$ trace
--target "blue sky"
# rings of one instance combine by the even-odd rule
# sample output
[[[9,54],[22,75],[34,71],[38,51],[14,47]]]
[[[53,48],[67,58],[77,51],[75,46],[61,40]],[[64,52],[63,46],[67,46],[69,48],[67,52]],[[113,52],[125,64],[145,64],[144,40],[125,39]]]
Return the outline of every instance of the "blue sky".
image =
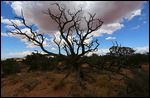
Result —
[[[123,46],[130,47],[137,50],[137,52],[145,52],[149,51],[149,1],[146,2],[141,4],[140,8],[135,7],[134,11],[129,12],[128,10],[125,15],[119,13],[119,8],[117,14],[121,16],[117,18],[112,16],[115,19],[109,20],[107,24],[103,24],[105,25],[99,30],[95,33],[93,39],[97,38],[99,41],[100,45],[98,49],[99,49],[96,53],[100,55],[105,54],[112,45],[112,41],[116,41]],[[12,17],[19,16],[18,12],[17,12],[22,3],[16,1],[12,2],[7,2],[1,1],[1,59],[9,58],[14,57],[23,57],[28,54],[29,54],[35,50],[42,51],[39,47],[33,47],[32,44],[28,43],[27,41],[23,41],[20,37],[13,37],[7,33],[6,34],[6,30],[10,30],[8,19],[15,19]],[[57,47],[51,42],[50,41],[50,36],[49,38],[45,44],[46,49],[47,49],[53,52],[57,53]],[[44,28],[44,26],[36,25],[38,26],[33,28],[36,30],[39,30],[39,28]],[[37,21],[30,19],[34,23],[38,23]],[[38,9],[31,8],[34,9],[31,11],[35,11]],[[18,22],[20,21],[14,20],[17,22],[21,25],[22,24]],[[42,5],[45,3],[41,2],[39,3]],[[22,8],[26,8],[25,4]],[[25,14],[28,15],[26,11],[25,9]],[[87,4],[93,4],[88,2],[87,2]],[[115,23],[114,20],[118,20]],[[50,43],[51,44],[48,44],[48,40]],[[109,9],[105,11],[107,12],[108,11]],[[21,27],[22,29],[25,27]],[[135,6],[139,5],[137,4],[138,5],[133,5]],[[119,5],[116,6],[120,7]],[[27,16],[30,17],[31,19],[31,16]],[[17,4],[17,6],[14,5]],[[57,34],[56,31],[55,34]],[[48,36],[50,35],[45,35]]]

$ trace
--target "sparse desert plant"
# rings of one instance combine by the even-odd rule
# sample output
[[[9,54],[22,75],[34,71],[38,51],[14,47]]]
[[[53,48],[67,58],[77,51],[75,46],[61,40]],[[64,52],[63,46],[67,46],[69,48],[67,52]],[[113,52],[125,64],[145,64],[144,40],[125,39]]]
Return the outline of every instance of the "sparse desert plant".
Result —
[[[34,89],[40,82],[41,84],[40,80],[36,79],[32,79],[25,81],[23,85],[20,86],[20,87],[15,90],[14,96],[18,96],[18,94],[23,93],[27,92],[25,91],[30,91]]]
[[[127,86],[127,91],[126,89],[127,93],[127,96],[140,97],[148,97],[149,95],[149,72],[144,70],[145,69],[141,69],[141,70],[139,73],[137,70],[137,74],[136,72],[133,77],[129,78],[125,78],[125,80],[124,81]]]
[[[110,78],[106,75],[102,75],[97,77],[98,78],[95,84],[95,87],[92,88],[92,92],[94,92],[94,94],[98,97],[109,97],[114,96],[119,97],[118,93],[122,93],[120,94],[124,93],[125,89],[125,88],[122,84],[121,85],[119,81],[111,80],[108,79]]]
[[[53,72],[46,72],[44,76],[44,77],[52,82],[56,81],[57,77],[57,75]]]

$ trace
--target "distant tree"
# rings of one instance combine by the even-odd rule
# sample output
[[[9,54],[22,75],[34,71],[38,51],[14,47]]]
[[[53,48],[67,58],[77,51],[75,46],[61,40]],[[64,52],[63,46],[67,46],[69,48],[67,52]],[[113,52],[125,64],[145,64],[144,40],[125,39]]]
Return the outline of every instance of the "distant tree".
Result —
[[[125,56],[129,56],[133,54],[134,54],[135,50],[131,49],[133,48],[127,47],[121,47],[121,44],[119,47],[117,42],[116,41],[116,45],[115,47],[113,42],[113,46],[109,48],[109,52],[110,51],[108,54],[112,56],[119,56],[117,57]]]

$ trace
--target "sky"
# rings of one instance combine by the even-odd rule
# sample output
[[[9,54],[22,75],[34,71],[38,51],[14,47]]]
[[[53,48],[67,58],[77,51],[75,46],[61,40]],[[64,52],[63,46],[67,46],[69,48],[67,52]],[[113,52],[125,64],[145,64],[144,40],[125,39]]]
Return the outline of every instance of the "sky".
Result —
[[[11,58],[18,57],[23,57],[30,54],[36,50],[37,50],[42,53],[43,53],[40,47],[35,46],[34,44],[29,42],[21,36],[19,35],[13,35],[9,33],[6,32],[6,30],[13,30],[10,20],[16,23],[20,29],[24,32],[27,31],[27,34],[30,35],[29,29],[25,28],[22,23],[19,19],[15,19],[14,17],[19,16],[17,17],[21,16],[21,9],[22,9],[24,17],[29,25],[34,24],[33,30],[38,32],[39,33],[44,33],[47,38],[44,42],[44,47],[49,51],[56,53],[58,53],[58,49],[56,45],[53,41],[54,37],[51,35],[55,35],[58,38],[60,34],[57,28],[57,24],[53,22],[53,20],[47,15],[42,13],[42,11],[46,11],[49,7],[51,9],[52,13],[57,14],[59,13],[57,8],[53,5],[50,4],[56,2],[60,4],[65,4],[66,8],[73,12],[81,9],[81,6],[83,11],[79,14],[80,17],[84,17],[89,18],[88,12],[92,14],[96,13],[95,18],[99,18],[100,19],[104,22],[100,29],[92,33],[93,37],[88,40],[86,40],[86,43],[90,43],[93,39],[98,39],[99,45],[98,50],[99,51],[93,52],[98,54],[99,55],[105,55],[108,51],[109,53],[109,48],[113,45],[112,40],[113,42],[117,41],[121,46],[130,47],[134,49],[138,53],[150,52],[149,51],[149,1],[91,1],[36,1],[1,1],[1,59]],[[80,27],[86,30],[85,23],[86,22],[82,22]],[[92,53],[87,54],[91,56]],[[55,40],[59,41],[59,39],[57,39]],[[73,37],[77,38],[76,36]]]

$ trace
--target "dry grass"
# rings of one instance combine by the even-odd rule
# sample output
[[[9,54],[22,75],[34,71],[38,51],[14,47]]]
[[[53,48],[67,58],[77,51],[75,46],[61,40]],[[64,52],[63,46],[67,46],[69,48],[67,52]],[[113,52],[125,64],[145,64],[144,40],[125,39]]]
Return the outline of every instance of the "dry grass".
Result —
[[[97,80],[95,84],[95,87],[92,88],[92,93],[93,91],[95,95],[99,97],[109,97],[116,96],[119,94],[117,93],[122,93],[122,90],[126,88],[118,81],[113,80],[109,80],[108,76],[106,75],[99,75],[101,76],[97,76]]]

